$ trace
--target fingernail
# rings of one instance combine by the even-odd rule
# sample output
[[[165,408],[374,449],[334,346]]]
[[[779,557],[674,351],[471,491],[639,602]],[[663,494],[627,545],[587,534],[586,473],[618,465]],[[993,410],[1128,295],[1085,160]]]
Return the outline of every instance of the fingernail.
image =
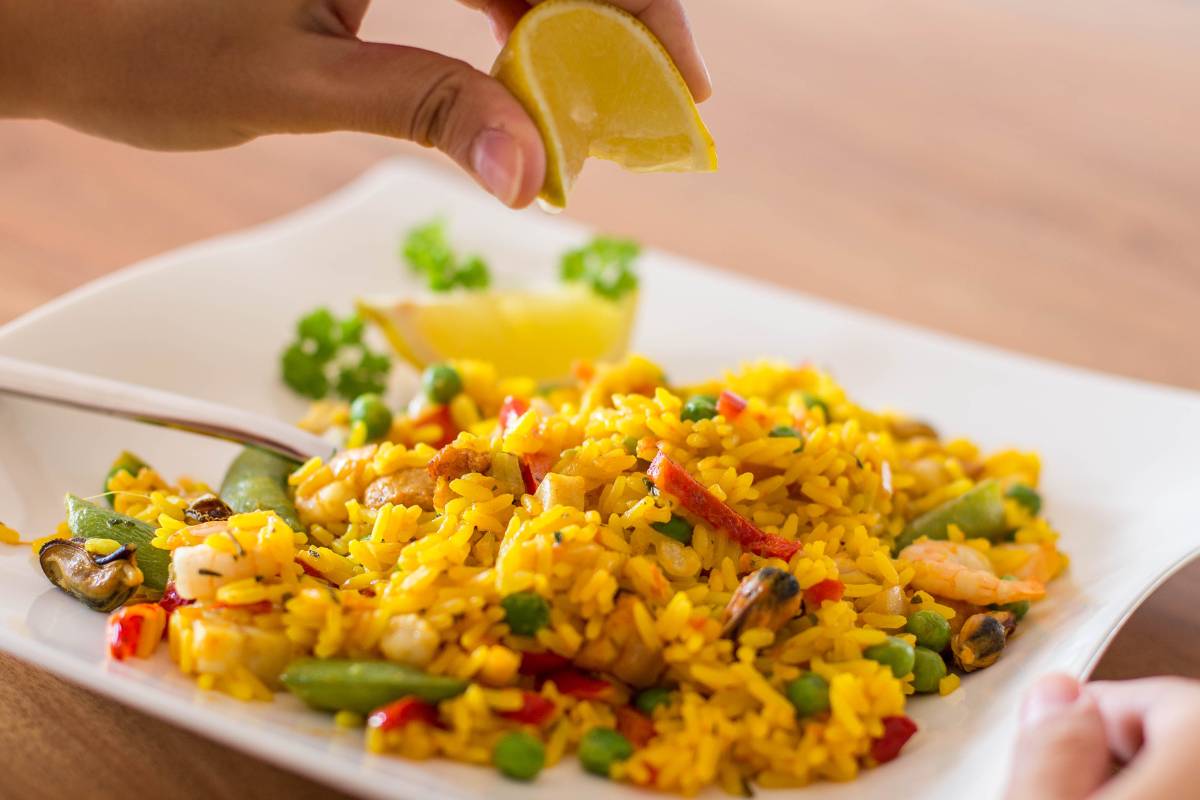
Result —
[[[507,132],[496,129],[487,129],[480,133],[473,143],[471,152],[472,166],[476,175],[486,189],[505,204],[512,205],[516,199],[519,192],[522,173],[522,155],[515,140]]]
[[[1028,694],[1021,710],[1021,721],[1026,727],[1031,727],[1051,717],[1061,713],[1076,702],[1080,695],[1080,688],[1078,682],[1068,676],[1056,675],[1039,680],[1032,688]]]

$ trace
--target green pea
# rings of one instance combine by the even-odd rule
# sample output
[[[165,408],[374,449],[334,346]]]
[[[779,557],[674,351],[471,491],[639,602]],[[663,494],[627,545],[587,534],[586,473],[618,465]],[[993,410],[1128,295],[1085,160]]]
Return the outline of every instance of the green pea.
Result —
[[[809,716],[826,711],[830,708],[829,691],[829,685],[825,679],[813,672],[806,672],[787,684],[786,689],[787,696],[795,708],[798,715],[802,717]]]
[[[1031,603],[1028,599],[1000,605],[999,604],[998,609],[1012,613],[1015,619],[1019,621],[1025,617],[1031,608]]]
[[[768,436],[774,438],[795,438],[799,440],[799,445],[793,452],[802,452],[804,445],[804,441],[801,432],[792,426],[781,425],[775,427],[769,432]]]
[[[582,765],[588,772],[605,777],[609,776],[611,767],[614,763],[628,759],[634,753],[634,748],[627,738],[620,733],[610,728],[592,728],[584,734],[579,744],[578,753]]]
[[[362,422],[366,430],[367,441],[376,441],[386,436],[391,427],[393,416],[386,404],[378,394],[370,393],[357,396],[350,407],[349,416],[351,423]]]
[[[898,637],[889,637],[885,642],[867,648],[864,652],[865,657],[890,667],[895,677],[902,678],[912,671],[915,659],[913,646]]]
[[[1028,510],[1029,514],[1036,515],[1040,512],[1042,505],[1042,499],[1039,493],[1031,487],[1022,483],[1017,483],[1008,488],[1004,496],[1013,500]]]
[[[694,422],[714,418],[717,414],[717,399],[715,395],[702,394],[690,397],[683,405],[680,417],[682,421],[690,421]]]
[[[919,693],[932,693],[938,691],[940,681],[947,675],[947,667],[939,653],[924,647],[917,647],[914,652],[913,675],[913,687]]]
[[[669,521],[652,523],[651,527],[660,533],[684,544],[690,544],[692,539],[694,526],[684,518],[673,513]]]
[[[821,398],[814,394],[807,392],[803,392],[803,398],[806,408],[810,409],[819,407],[823,413],[824,419],[827,423],[832,420],[828,406]]]
[[[915,636],[919,646],[927,648],[935,652],[941,652],[949,644],[951,636],[951,630],[949,622],[938,613],[928,610],[920,610],[909,617],[905,630]]]
[[[638,693],[635,699],[634,704],[637,709],[648,716],[652,716],[656,708],[669,702],[670,694],[670,690],[664,687],[651,687]]]
[[[525,636],[532,636],[549,623],[550,609],[546,600],[534,592],[526,591],[508,595],[501,600],[501,606],[505,612],[505,621],[514,634]]]
[[[545,750],[541,741],[527,732],[520,731],[507,733],[495,745],[492,755],[492,762],[502,774],[515,780],[528,781],[535,779],[545,765]]]
[[[422,382],[425,393],[431,401],[441,404],[447,404],[464,389],[460,374],[452,367],[444,364],[435,364],[427,367],[423,374]]]

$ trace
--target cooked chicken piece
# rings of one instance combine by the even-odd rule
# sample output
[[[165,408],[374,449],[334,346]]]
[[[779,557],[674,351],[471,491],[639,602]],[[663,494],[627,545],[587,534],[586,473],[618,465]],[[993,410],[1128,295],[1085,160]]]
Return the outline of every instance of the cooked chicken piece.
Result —
[[[432,510],[435,486],[435,482],[427,470],[415,467],[381,477],[369,484],[364,493],[364,504],[371,508],[378,508],[387,503],[395,505],[418,506],[426,510]]]
[[[450,481],[471,473],[486,473],[491,465],[491,454],[478,452],[450,445],[441,449],[430,461],[428,465],[428,473],[433,478],[445,478]]]

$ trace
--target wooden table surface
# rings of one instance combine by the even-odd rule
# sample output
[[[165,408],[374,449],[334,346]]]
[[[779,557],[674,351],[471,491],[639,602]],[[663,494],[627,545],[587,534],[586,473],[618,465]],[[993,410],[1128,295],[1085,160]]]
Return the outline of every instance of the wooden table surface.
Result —
[[[571,201],[570,215],[601,228],[830,299],[1009,348],[1126,375],[1200,390],[1200,5],[1148,0],[968,4],[955,0],[840,0],[833,2],[690,0],[687,5],[714,78],[715,97],[702,108],[720,148],[721,171],[707,176],[630,176],[603,164],[591,164]],[[422,151],[408,144],[355,135],[273,138],[230,151],[183,155],[140,152],[38,122],[0,122],[0,323],[83,282],[166,248],[275,217],[340,187],[381,157]],[[144,794],[188,798],[254,796],[337,797],[329,790],[166,725],[4,657],[0,659],[0,751],[6,755],[5,797],[118,797],[132,760]],[[1112,679],[1170,672],[1200,677],[1200,563],[1163,585],[1120,633],[1096,673]],[[450,3],[377,3],[364,29],[370,38],[417,43],[486,66],[495,52],[482,21]]]

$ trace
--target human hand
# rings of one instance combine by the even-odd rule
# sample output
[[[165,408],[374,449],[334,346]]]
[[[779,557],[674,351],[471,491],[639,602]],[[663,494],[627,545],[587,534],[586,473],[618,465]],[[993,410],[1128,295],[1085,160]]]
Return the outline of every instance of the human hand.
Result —
[[[1017,742],[1006,800],[1140,800],[1192,796],[1200,782],[1200,759],[1195,756],[1194,732],[1200,725],[1200,683],[1177,678],[1155,678],[1127,681],[1090,683],[1081,687],[1077,681],[1064,675],[1051,675],[1040,680],[1031,690],[1021,711],[1021,730]],[[1124,766],[1114,774],[1114,765]]]
[[[127,0],[0,0],[0,116],[47,118],[93,134],[150,149],[191,150],[231,147],[265,134],[354,130],[406,139],[444,151],[493,195],[514,208],[529,204],[542,187],[546,156],[537,128],[515,98],[498,82],[461,61],[414,47],[362,41],[356,37],[370,0]],[[660,37],[699,101],[712,92],[679,0],[611,0],[635,14]],[[539,0],[460,0],[485,13],[502,41],[525,10]]]

